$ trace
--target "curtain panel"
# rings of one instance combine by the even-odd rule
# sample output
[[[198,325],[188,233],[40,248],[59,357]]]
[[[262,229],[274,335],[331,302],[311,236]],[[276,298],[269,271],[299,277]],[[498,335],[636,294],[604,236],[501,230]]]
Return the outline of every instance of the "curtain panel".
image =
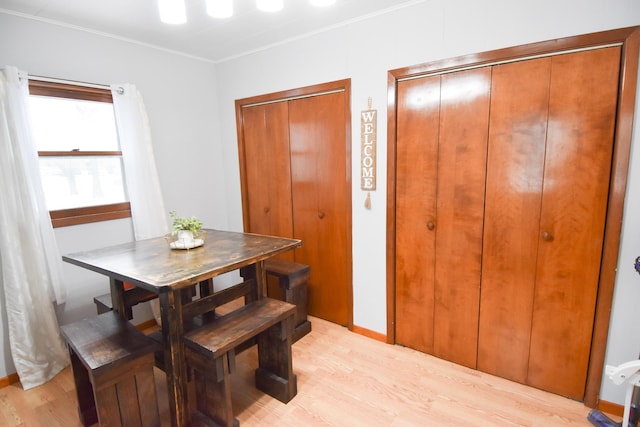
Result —
[[[62,274],[61,258],[57,247],[43,193],[38,166],[37,151],[31,136],[28,109],[28,78],[14,67],[6,67],[0,71],[0,192],[3,198],[0,207],[0,262],[2,270],[2,282],[12,358],[24,390],[44,383],[59,373],[69,362],[66,346],[60,336],[54,302],[64,303],[66,296]]]
[[[168,219],[165,210],[156,167],[148,118],[142,97],[134,84],[117,84],[111,86],[118,135],[123,159],[126,184],[131,206],[133,226],[136,240],[161,236],[169,232]]]
[[[118,135],[123,158],[125,178],[130,202],[135,239],[140,240],[165,235],[170,231],[158,177],[153,150],[149,121],[141,94],[133,84],[113,84],[111,88]],[[157,323],[161,324],[160,308],[157,299],[151,301],[151,308]]]

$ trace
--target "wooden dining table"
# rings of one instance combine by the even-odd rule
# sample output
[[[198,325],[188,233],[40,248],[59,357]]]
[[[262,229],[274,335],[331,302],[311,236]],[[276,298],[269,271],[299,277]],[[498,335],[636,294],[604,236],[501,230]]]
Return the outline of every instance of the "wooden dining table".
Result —
[[[204,244],[200,247],[185,250],[171,249],[166,239],[162,237],[136,241],[98,249],[64,255],[63,261],[103,274],[109,278],[113,307],[122,317],[127,318],[124,282],[158,295],[161,312],[164,359],[172,426],[186,426],[189,422],[187,387],[187,373],[183,340],[184,332],[183,309],[187,300],[190,312],[203,312],[211,303],[206,299],[215,295],[211,280],[215,277],[241,268],[246,281],[247,271],[254,277],[259,299],[266,295],[266,275],[264,265],[266,259],[296,248],[302,244],[301,240],[246,233],[207,229]],[[210,283],[210,292],[205,291],[206,287],[200,288],[199,311],[191,307],[190,297],[185,299],[185,291],[205,283]]]

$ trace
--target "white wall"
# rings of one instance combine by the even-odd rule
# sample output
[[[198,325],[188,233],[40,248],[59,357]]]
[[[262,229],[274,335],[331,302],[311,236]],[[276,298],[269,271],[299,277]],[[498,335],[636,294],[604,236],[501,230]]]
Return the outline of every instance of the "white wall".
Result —
[[[413,2],[410,7],[400,8],[264,51],[215,65],[91,34],[0,14],[0,65],[14,65],[32,74],[98,83],[129,82],[136,84],[145,99],[153,134],[155,151],[166,207],[201,217],[207,226],[242,230],[241,204],[234,105],[236,99],[350,77],[352,84],[353,175],[359,172],[359,111],[366,108],[369,96],[378,112],[378,190],[372,193],[372,210],[364,209],[365,194],[359,188],[359,179],[353,178],[353,252],[354,324],[364,328],[386,334],[386,140],[387,70],[472,53],[550,39],[640,24],[640,3],[636,0],[531,0],[515,2],[510,0],[430,0]],[[640,328],[634,303],[640,300],[640,277],[632,271],[632,261],[640,252],[640,135],[636,128],[616,289],[606,363],[616,364],[637,358],[640,351]],[[55,230],[63,253],[131,240],[130,220],[122,220]],[[107,290],[106,278],[67,265],[72,298],[60,311],[61,323],[93,313],[90,297]],[[6,327],[0,328],[4,357],[0,353],[0,378],[14,371],[8,351]],[[604,379],[602,399],[622,404],[624,392]],[[640,123],[638,106],[635,121]]]

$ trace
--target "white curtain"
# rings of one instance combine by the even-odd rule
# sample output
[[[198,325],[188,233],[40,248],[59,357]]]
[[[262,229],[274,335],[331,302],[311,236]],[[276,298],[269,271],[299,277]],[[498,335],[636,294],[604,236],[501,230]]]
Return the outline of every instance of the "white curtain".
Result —
[[[118,134],[123,158],[126,184],[131,206],[135,237],[138,240],[161,236],[169,232],[169,228],[155,163],[148,119],[142,97],[134,85],[130,84],[111,85]]]
[[[131,84],[113,84],[111,88],[119,139],[123,158],[125,178],[130,201],[135,238],[139,240],[166,235],[170,230],[159,183],[154,157],[150,129],[145,107],[141,95],[135,86]],[[160,313],[157,299],[153,300],[151,305],[156,321],[160,325]]]
[[[14,67],[0,68],[0,192],[2,199],[0,206],[0,260],[12,358],[24,390],[29,389],[48,381],[68,365],[68,352],[59,334],[54,302],[63,303],[66,297],[62,276],[61,258],[56,243],[40,180],[37,151],[31,136],[28,112],[28,78]]]

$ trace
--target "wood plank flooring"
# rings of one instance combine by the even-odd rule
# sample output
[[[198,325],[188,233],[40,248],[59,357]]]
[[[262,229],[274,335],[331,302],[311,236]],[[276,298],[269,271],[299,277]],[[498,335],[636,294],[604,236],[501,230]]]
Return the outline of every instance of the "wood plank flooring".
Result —
[[[233,385],[234,412],[242,426],[346,426],[350,427],[401,426],[591,426],[586,417],[590,409],[578,402],[447,362],[413,350],[379,342],[351,332],[341,326],[311,317],[313,331],[293,345],[294,369],[298,379],[298,395],[286,405],[255,389],[253,385],[253,371],[257,365],[257,355],[255,347],[239,355]],[[45,385],[26,391],[17,383],[0,389],[0,426],[16,426],[79,427],[71,368],[67,369]],[[164,374],[157,370],[156,377],[161,415],[164,425],[169,425],[167,417],[168,412]]]

